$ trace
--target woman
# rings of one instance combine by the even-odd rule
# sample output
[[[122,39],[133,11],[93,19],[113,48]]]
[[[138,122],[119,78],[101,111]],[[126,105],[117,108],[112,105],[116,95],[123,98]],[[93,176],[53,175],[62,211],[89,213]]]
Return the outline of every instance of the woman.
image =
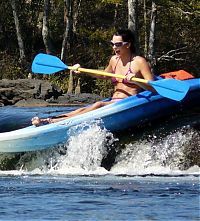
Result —
[[[105,69],[106,72],[117,74],[121,74],[126,76],[126,79],[121,79],[113,78],[111,79],[114,86],[114,92],[111,101],[99,101],[89,106],[78,109],[69,113],[57,116],[52,118],[42,119],[35,117],[31,120],[33,125],[38,125],[41,123],[52,123],[77,115],[91,111],[104,106],[138,93],[142,90],[142,88],[153,91],[152,87],[145,84],[132,82],[130,81],[132,77],[142,78],[148,80],[153,81],[153,76],[150,70],[150,68],[145,58],[136,55],[135,49],[135,45],[134,34],[129,30],[120,30],[114,34],[111,43],[113,50],[115,54],[111,58],[108,65]],[[78,65],[74,65],[74,70],[77,70],[81,66],[77,64]],[[103,77],[104,79],[108,79],[108,77]],[[80,73],[77,71],[75,71],[75,73]]]

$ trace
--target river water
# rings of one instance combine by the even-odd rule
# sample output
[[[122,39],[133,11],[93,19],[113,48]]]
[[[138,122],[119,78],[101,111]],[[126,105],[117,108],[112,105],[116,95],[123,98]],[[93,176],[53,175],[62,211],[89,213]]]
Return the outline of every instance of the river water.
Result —
[[[62,147],[44,151],[21,154],[0,154],[0,220],[67,220],[71,221],[106,220],[200,220],[199,183],[200,173],[199,166],[200,138],[200,113],[198,109],[188,113],[183,113],[143,127],[117,134],[113,134],[105,129],[99,128],[98,124],[91,127],[79,134],[72,134],[68,142]],[[26,108],[6,107],[0,108],[0,132],[8,131],[30,125],[30,117],[36,116],[45,117],[69,111],[77,107],[54,107]]]

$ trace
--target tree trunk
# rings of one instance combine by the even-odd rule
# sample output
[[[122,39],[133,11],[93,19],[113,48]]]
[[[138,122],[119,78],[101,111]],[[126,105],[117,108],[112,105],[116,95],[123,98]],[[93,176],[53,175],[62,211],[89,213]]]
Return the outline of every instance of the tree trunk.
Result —
[[[147,13],[146,4],[146,0],[144,0],[143,4],[144,16],[144,53],[145,57],[147,57],[148,47],[147,32]]]
[[[75,95],[77,95],[81,93],[80,80],[80,78],[78,78],[77,84],[75,90]]]
[[[15,0],[10,0],[11,8],[12,6],[13,16],[14,18],[16,31],[18,43],[20,56],[20,61],[23,62],[21,61],[25,60],[25,54],[24,45],[22,37],[22,34],[20,29],[20,25],[19,21],[18,14],[16,6],[16,4]]]
[[[134,32],[135,36],[135,40],[136,52],[139,52],[139,42],[138,25],[138,0],[128,0],[128,27],[130,30]]]
[[[65,17],[64,19],[66,24],[65,28],[65,32],[64,32],[62,45],[61,54],[61,60],[65,61],[66,59],[66,53],[67,49],[70,50],[70,38],[72,30],[72,0],[64,0],[65,2],[65,10],[64,8],[65,12]]]
[[[73,92],[73,74],[71,70],[70,72],[68,86],[68,88],[67,93],[72,94]]]
[[[117,3],[115,4],[114,13],[114,26],[117,27],[118,27],[117,20],[118,15],[118,11],[119,3]]]
[[[42,33],[44,45],[45,45],[46,53],[52,53],[52,49],[50,40],[49,35],[49,27],[48,23],[49,17],[50,4],[50,0],[44,0],[44,4],[43,19]]]
[[[155,53],[155,29],[156,23],[157,11],[157,7],[155,2],[153,1],[152,2],[151,20],[150,34],[149,39],[149,45],[148,56],[151,66],[153,74],[155,71],[156,62]]]
[[[72,26],[73,30],[73,33],[76,33],[77,29],[77,25],[78,21],[79,10],[81,5],[82,0],[74,0],[73,9],[73,17],[72,22],[73,22]]]

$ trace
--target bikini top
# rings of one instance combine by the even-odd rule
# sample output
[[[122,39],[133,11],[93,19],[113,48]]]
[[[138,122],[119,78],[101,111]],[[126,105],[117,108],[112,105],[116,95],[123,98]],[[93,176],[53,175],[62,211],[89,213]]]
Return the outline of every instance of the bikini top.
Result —
[[[133,73],[131,69],[131,57],[130,60],[129,68],[126,74],[124,75],[127,76],[129,74]],[[112,77],[111,80],[114,85],[118,83],[119,81],[116,79],[118,78]],[[125,79],[124,80],[123,78],[122,83],[128,85],[132,84],[132,83]],[[112,72],[114,74],[115,74],[117,65],[119,61],[120,58],[118,58],[117,62]]]

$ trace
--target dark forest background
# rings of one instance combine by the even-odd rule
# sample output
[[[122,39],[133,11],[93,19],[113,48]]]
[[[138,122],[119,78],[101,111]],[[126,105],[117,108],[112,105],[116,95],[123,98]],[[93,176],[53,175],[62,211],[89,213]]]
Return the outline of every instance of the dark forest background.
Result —
[[[99,93],[103,96],[109,96],[111,86],[110,82],[105,81],[98,79],[89,78],[87,75],[75,76],[67,72],[63,73],[58,73],[52,76],[31,74],[31,64],[35,55],[41,52],[47,53],[51,53],[59,57],[68,65],[79,63],[85,68],[102,69],[106,66],[109,59],[112,54],[112,49],[109,44],[115,30],[123,28],[129,28],[136,33],[139,53],[148,59],[156,75],[167,72],[183,69],[194,75],[196,78],[200,76],[200,6],[199,0],[157,0],[153,1],[147,0],[6,0],[1,0],[0,5],[0,79],[39,78],[43,78],[48,79],[62,87],[66,91],[73,93],[76,91],[95,93]]]

